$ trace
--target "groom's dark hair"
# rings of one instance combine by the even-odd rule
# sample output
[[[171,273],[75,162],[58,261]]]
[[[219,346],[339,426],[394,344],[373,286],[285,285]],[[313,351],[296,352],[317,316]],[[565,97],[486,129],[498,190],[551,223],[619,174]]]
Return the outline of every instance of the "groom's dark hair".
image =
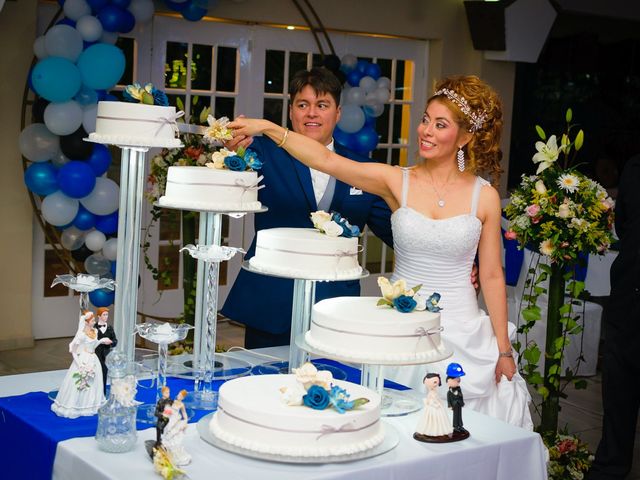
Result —
[[[325,94],[329,94],[334,98],[336,105],[340,105],[340,99],[342,88],[341,84],[337,77],[329,70],[323,67],[315,67],[310,70],[301,70],[295,73],[292,78],[289,87],[289,92],[291,100],[308,85],[312,87],[316,95]]]

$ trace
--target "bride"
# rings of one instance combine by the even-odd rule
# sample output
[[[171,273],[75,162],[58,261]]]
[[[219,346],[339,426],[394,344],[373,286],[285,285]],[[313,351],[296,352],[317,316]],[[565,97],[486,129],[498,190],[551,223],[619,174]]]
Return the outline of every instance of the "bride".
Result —
[[[78,331],[69,345],[69,350],[73,357],[73,361],[66,374],[51,409],[57,415],[69,418],[94,415],[98,412],[98,408],[104,403],[105,399],[103,392],[102,369],[98,358],[94,351],[99,344],[111,344],[110,338],[97,339],[97,333],[94,327],[95,315],[90,311],[85,311],[79,318]]]
[[[409,286],[423,284],[421,294],[441,293],[443,337],[455,353],[446,363],[430,364],[428,368],[444,374],[448,362],[460,363],[466,371],[464,390],[466,406],[515,425],[531,429],[532,423],[528,405],[530,398],[524,381],[517,371],[509,337],[505,283],[502,269],[500,224],[501,212],[499,193],[486,181],[475,174],[481,171],[489,173],[496,182],[500,175],[502,115],[501,102],[492,88],[475,76],[449,77],[439,82],[434,93],[429,99],[417,132],[420,162],[413,168],[399,168],[384,164],[354,162],[338,155],[313,140],[265,120],[238,118],[229,125],[235,137],[252,136],[263,133],[299,160],[314,169],[322,171],[356,187],[382,197],[391,207],[395,257],[395,269],[392,279],[404,278]],[[397,367],[388,377],[415,388],[422,386],[423,367]],[[478,257],[480,281],[489,316],[479,309],[474,289],[469,280],[476,253]]]

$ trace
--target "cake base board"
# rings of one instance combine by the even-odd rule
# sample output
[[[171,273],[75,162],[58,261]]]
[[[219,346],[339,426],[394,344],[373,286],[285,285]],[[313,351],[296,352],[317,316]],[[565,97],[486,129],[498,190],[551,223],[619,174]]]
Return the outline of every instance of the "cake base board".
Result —
[[[216,209],[212,208],[210,209],[196,208],[190,207],[185,204],[183,205],[178,203],[169,205],[156,202],[153,206],[159,208],[176,210],[191,211],[207,213],[212,213],[225,214],[239,218],[244,215],[250,213],[262,213],[268,211],[268,207],[263,206],[259,209],[250,210],[244,209]]]
[[[421,365],[436,362],[447,359],[453,355],[453,351],[442,341],[443,348],[439,352],[428,359],[423,359],[389,360],[384,360],[363,356],[354,355],[348,357],[318,349],[309,345],[304,338],[298,338],[295,343],[300,348],[308,353],[346,363],[359,363],[371,365],[397,366],[408,365]]]
[[[257,452],[232,445],[216,437],[209,429],[209,423],[214,412],[205,416],[198,421],[196,426],[198,433],[203,440],[207,443],[223,450],[250,458],[272,462],[302,464],[314,464],[341,463],[355,461],[374,457],[386,453],[394,448],[398,445],[400,437],[398,431],[391,425],[382,421],[385,434],[382,443],[372,449],[354,454],[348,455],[325,456],[311,457],[300,457],[263,453]]]
[[[368,277],[369,275],[369,271],[363,268],[360,274],[356,276],[346,277],[342,277],[338,279],[334,278],[320,278],[300,277],[285,275],[269,272],[264,271],[256,268],[250,264],[249,260],[242,261],[242,268],[250,272],[262,275],[275,277],[277,278],[296,279],[314,281],[343,281],[356,280]]]

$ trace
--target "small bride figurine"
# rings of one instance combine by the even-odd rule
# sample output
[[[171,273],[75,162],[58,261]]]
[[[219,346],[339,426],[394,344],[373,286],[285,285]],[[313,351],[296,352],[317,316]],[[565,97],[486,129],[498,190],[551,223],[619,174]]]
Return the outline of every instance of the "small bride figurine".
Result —
[[[97,339],[97,333],[94,327],[94,314],[90,311],[86,311],[80,315],[77,333],[69,345],[69,350],[73,357],[73,361],[66,374],[51,409],[55,413],[59,416],[70,418],[95,415],[105,400],[103,392],[102,370],[99,360],[94,351],[99,344],[109,345],[113,342],[108,338]]]
[[[450,442],[453,431],[451,420],[450,420],[445,406],[438,395],[437,390],[441,383],[440,375],[436,373],[427,373],[423,379],[423,383],[426,387],[427,391],[427,395],[424,401],[423,415],[416,428],[416,431],[413,436],[416,440],[425,442],[436,443]]]
[[[184,397],[188,394],[186,390],[181,390],[175,398],[172,404],[166,405],[163,415],[168,417],[169,419],[162,433],[161,440],[162,445],[170,455],[174,465],[179,466],[188,465],[191,461],[191,456],[184,448],[183,443],[188,422],[188,416],[183,401]]]

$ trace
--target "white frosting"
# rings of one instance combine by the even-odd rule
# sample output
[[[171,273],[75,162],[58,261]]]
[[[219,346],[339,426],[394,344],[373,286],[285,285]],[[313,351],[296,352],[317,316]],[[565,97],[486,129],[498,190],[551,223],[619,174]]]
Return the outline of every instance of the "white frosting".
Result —
[[[322,280],[340,280],[357,278],[362,274],[362,268],[358,263],[358,238],[330,237],[312,228],[274,228],[258,231],[257,235],[255,256],[250,259],[250,266],[262,272],[294,278]]]
[[[370,400],[367,404],[341,414],[330,408],[318,410],[303,406],[288,406],[281,398],[280,387],[292,387],[297,383],[294,375],[264,375],[236,378],[223,384],[219,391],[219,406],[208,427],[214,436],[232,445],[261,453],[300,457],[324,457],[357,453],[376,447],[384,440],[384,431],[380,419],[380,397],[377,393],[358,385],[347,382],[333,380],[334,384],[346,389],[352,400],[363,396]]]
[[[313,348],[341,357],[355,360],[404,361],[416,361],[441,359],[444,351],[440,333],[440,314],[426,311],[415,311],[403,313],[386,306],[377,306],[378,297],[338,297],[320,301],[313,306],[310,330],[306,333],[305,340]]]
[[[182,146],[181,140],[176,137],[176,108],[125,102],[103,101],[98,103],[96,123],[96,131],[89,134],[89,140],[98,143],[126,146],[155,147],[176,148]]]
[[[261,204],[257,199],[258,195],[257,188],[251,188],[258,184],[258,173],[254,171],[244,171],[240,172],[197,166],[171,166],[168,170],[165,194],[158,201],[159,205],[170,207],[198,210],[239,211],[254,211],[262,208]]]

